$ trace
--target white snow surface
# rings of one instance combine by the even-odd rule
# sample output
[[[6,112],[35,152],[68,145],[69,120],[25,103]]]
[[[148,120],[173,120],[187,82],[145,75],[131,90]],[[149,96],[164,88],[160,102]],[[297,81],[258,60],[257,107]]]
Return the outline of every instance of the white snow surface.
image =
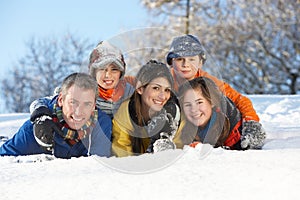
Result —
[[[232,151],[200,144],[193,148],[187,146],[182,150],[170,150],[154,154],[146,154],[139,156],[120,158],[113,157],[105,158],[96,156],[67,159],[58,159],[44,154],[40,155],[20,156],[16,157],[8,156],[0,157],[0,199],[102,199],[128,199],[132,200],[139,199],[205,199],[238,199],[299,199],[300,173],[300,95],[249,95],[267,133],[267,140],[262,150]],[[28,117],[29,113],[0,114],[0,135],[11,137]]]

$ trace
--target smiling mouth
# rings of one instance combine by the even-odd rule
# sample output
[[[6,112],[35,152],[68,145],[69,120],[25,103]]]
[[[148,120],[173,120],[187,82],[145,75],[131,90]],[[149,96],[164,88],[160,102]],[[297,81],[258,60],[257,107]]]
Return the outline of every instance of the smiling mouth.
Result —
[[[192,117],[192,118],[197,120],[201,118],[203,115],[202,113],[199,114],[190,116]]]
[[[83,119],[85,118],[77,118],[73,116],[71,117],[75,124],[76,123],[80,123],[85,120]]]
[[[162,106],[164,102],[163,101],[153,100],[153,102],[157,105],[161,105]]]
[[[104,83],[109,85],[113,83],[113,81],[111,80],[106,80],[108,81],[103,81]]]
[[[181,71],[182,76],[183,75],[187,75],[190,74],[190,71]]]

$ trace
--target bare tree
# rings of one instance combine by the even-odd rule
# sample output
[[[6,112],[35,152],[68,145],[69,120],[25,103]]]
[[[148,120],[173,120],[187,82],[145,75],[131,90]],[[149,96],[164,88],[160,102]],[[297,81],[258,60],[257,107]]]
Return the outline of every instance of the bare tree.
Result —
[[[179,0],[175,1],[163,0],[142,0],[143,4],[148,8],[151,13],[155,15],[155,19],[163,19],[163,27],[175,30],[182,33],[189,33],[197,35],[206,49],[210,58],[204,68],[208,71],[215,75],[217,74],[232,85],[241,92],[249,94],[276,94],[293,94],[300,93],[300,6],[300,2],[295,0],[269,0],[259,1],[251,0],[247,1],[233,0]],[[190,9],[184,8],[184,5],[190,5]]]
[[[30,103],[35,99],[52,94],[55,88],[60,85],[62,80],[71,73],[81,71],[87,72],[87,61],[88,55],[94,45],[89,44],[86,40],[81,40],[70,34],[68,34],[59,39],[54,37],[43,39],[31,38],[27,44],[27,54],[18,61],[10,75],[2,80],[2,89],[4,92],[4,97],[8,111],[13,112],[28,112]]]

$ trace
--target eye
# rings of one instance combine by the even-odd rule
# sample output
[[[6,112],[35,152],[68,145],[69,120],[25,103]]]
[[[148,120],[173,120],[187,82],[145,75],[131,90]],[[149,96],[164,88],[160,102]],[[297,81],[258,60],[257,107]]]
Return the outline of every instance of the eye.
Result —
[[[92,107],[93,104],[90,102],[86,102],[84,103],[85,107],[89,107],[88,108]]]
[[[170,88],[166,88],[165,91],[166,92],[171,93],[171,89]]]
[[[185,102],[184,107],[189,108],[187,107],[191,107],[191,103],[186,103]]]
[[[69,103],[70,105],[74,106],[78,106],[78,101],[74,100],[70,100]]]
[[[152,89],[156,90],[156,91],[160,89],[161,88],[157,86],[153,86]]]
[[[195,102],[197,103],[195,104],[199,105],[203,103],[204,102],[199,100]]]
[[[113,68],[110,70],[115,71],[121,71],[117,68]]]

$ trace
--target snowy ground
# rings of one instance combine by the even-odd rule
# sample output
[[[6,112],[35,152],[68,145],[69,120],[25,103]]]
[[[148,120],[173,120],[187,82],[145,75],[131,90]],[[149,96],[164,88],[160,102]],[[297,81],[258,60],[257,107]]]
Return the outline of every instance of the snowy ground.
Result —
[[[281,199],[299,199],[300,173],[300,96],[280,96],[268,95],[258,96],[249,96],[255,107],[267,132],[267,141],[262,150],[234,151],[227,151],[219,148],[213,149],[206,145],[198,145],[196,149],[187,147],[183,150],[166,151],[152,155],[144,155],[136,157],[118,158],[102,158],[95,156],[69,159],[71,160],[57,159],[43,155],[11,157],[0,157],[0,199],[131,199],[213,199]],[[12,136],[23,122],[28,118],[28,114],[2,114],[0,118],[1,135]]]

